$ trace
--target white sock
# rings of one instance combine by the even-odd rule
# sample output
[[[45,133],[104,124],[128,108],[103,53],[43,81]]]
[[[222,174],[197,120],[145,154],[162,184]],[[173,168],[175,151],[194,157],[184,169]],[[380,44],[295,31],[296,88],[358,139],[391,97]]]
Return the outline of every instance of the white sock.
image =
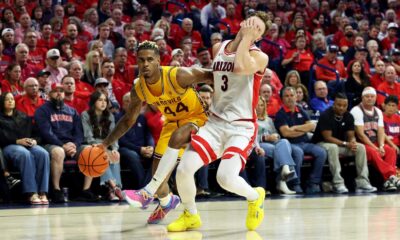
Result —
[[[167,194],[167,196],[163,198],[158,198],[158,199],[160,203],[161,207],[167,207],[169,204],[171,200],[171,195],[169,194]]]
[[[150,182],[145,186],[145,190],[147,191],[153,196],[156,192],[169,173],[172,171],[176,164],[177,159],[179,154],[179,149],[176,149],[168,147],[167,148],[159,163],[156,171]]]

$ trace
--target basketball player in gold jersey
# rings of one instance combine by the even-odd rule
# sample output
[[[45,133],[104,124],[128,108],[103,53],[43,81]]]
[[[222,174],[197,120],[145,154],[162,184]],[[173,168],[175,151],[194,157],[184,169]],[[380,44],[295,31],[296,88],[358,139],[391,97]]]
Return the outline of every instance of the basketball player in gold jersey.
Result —
[[[135,122],[141,110],[142,102],[155,105],[163,114],[165,121],[159,140],[155,149],[153,160],[153,177],[150,183],[141,190],[124,190],[125,198],[130,205],[146,209],[153,200],[156,192],[160,203],[148,219],[148,223],[157,223],[162,220],[169,211],[176,208],[179,204],[180,200],[178,196],[170,194],[169,188],[167,182],[171,173],[175,166],[178,157],[182,155],[186,144],[190,142],[190,137],[193,132],[197,132],[198,128],[203,125],[207,119],[202,103],[192,86],[196,83],[201,82],[205,82],[212,83],[213,76],[212,70],[197,68],[171,67],[160,66],[160,56],[158,46],[154,43],[149,41],[145,41],[138,46],[137,55],[137,59],[139,71],[139,78],[135,80],[134,85],[131,91],[131,102],[128,110],[118,123],[114,129],[100,146],[106,148],[116,141],[128,131]]]

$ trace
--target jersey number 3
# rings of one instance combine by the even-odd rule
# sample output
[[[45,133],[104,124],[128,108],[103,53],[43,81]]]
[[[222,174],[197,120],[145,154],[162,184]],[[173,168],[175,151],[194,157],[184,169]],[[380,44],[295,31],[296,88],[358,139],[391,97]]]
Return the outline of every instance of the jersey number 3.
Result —
[[[166,114],[170,114],[174,116],[175,118],[176,114],[176,113],[183,112],[181,111],[189,112],[189,111],[188,107],[181,102],[179,102],[176,107],[176,108],[175,112],[170,109],[172,108],[168,107],[168,106],[164,108],[164,113]]]
[[[225,75],[222,76],[223,85],[221,86],[221,90],[225,92],[226,90],[227,92],[228,86],[228,77]]]

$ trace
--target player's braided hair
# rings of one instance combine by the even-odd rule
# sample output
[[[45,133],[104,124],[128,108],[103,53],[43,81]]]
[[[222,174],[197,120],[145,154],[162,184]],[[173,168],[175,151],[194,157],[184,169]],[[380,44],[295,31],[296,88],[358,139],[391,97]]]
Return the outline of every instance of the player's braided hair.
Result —
[[[250,13],[248,17],[249,18],[255,16],[259,18],[264,22],[265,26],[265,30],[263,34],[263,36],[265,35],[271,26],[272,25],[272,21],[269,18],[269,17],[266,12],[262,11],[255,11],[251,13]]]
[[[156,43],[151,41],[146,41],[148,40],[141,42],[138,46],[137,52],[141,51],[142,50],[152,50],[154,51],[156,55],[160,55],[159,49]]]

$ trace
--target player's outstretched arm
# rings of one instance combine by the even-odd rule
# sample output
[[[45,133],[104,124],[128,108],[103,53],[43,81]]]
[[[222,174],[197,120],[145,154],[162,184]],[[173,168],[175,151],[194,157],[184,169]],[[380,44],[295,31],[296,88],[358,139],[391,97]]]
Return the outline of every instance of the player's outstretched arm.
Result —
[[[139,116],[142,104],[142,100],[138,97],[134,87],[133,87],[131,91],[131,101],[128,108],[126,112],[123,116],[118,122],[114,129],[111,132],[103,141],[102,145],[106,148],[116,141],[126,133],[133,125],[136,121],[138,116]]]
[[[262,73],[267,66],[268,62],[268,56],[260,51],[250,51],[250,46],[253,44],[257,34],[256,27],[250,20],[245,20],[241,25],[241,34],[242,38],[238,46],[235,57],[234,64],[234,73],[242,75],[250,75],[258,72]]]
[[[186,88],[191,86],[196,83],[203,83],[212,84],[213,82],[213,74],[211,69],[209,69],[193,67],[187,68],[189,67],[179,67],[177,71],[177,79],[178,83],[182,88]]]

